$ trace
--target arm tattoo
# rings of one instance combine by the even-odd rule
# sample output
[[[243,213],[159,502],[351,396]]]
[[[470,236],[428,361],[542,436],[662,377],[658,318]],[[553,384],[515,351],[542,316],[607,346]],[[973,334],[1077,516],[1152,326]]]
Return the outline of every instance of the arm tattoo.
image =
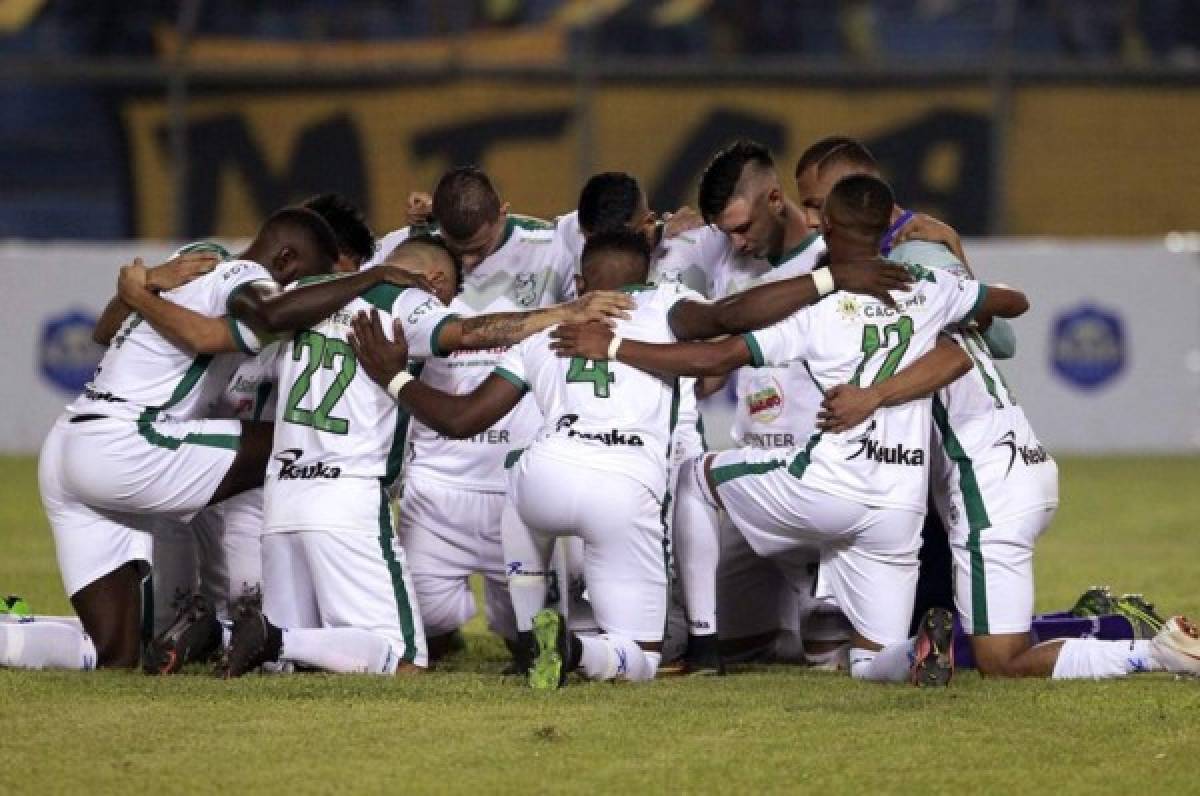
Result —
[[[537,325],[529,322],[538,312],[507,312],[487,314],[464,319],[461,326],[463,347],[468,348],[488,348],[509,346],[518,342],[538,329]]]

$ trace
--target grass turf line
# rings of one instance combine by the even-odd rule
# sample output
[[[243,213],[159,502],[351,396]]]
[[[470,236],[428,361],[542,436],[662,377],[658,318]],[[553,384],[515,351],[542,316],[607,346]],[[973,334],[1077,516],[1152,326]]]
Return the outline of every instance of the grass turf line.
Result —
[[[459,791],[738,790],[858,789],[992,792],[1048,788],[1071,793],[1141,789],[1194,790],[1194,750],[1200,747],[1200,683],[1158,675],[1101,683],[983,681],[971,674],[941,692],[855,683],[846,678],[785,667],[755,667],[723,679],[669,680],[647,685],[573,683],[561,692],[542,694],[498,675],[504,652],[476,619],[468,629],[468,650],[435,675],[397,679],[314,675],[221,682],[200,675],[158,679],[117,673],[47,673],[0,671],[0,793],[108,792],[135,787],[177,788],[203,782],[225,789],[455,792]],[[1200,513],[1200,460],[1196,458],[1062,460],[1063,507],[1038,548],[1038,610],[1066,607],[1088,584],[1106,582],[1121,590],[1143,590],[1166,611],[1200,615],[1194,518]],[[35,465],[29,458],[6,458],[0,469],[0,591],[21,593],[43,614],[68,611],[37,496]]]

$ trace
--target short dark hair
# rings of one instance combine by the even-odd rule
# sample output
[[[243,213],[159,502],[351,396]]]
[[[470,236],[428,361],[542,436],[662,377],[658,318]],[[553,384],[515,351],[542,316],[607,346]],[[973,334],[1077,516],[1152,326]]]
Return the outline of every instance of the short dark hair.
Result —
[[[460,258],[447,246],[443,238],[433,233],[424,232],[411,235],[399,243],[388,256],[390,258],[395,252],[400,251],[407,247],[419,246],[432,248],[445,255],[452,262],[456,280],[456,292],[461,292],[463,285],[463,271]]]
[[[456,240],[464,240],[474,236],[483,225],[495,220],[500,212],[501,202],[490,180],[484,172],[473,166],[463,166],[449,171],[439,180],[433,194],[433,215],[442,231]]]
[[[768,149],[764,145],[742,138],[718,152],[706,168],[701,178],[698,203],[705,222],[711,223],[722,213],[734,194],[745,167],[751,163],[763,169],[773,168],[773,160]]]
[[[329,270],[340,255],[335,234],[323,217],[311,210],[300,207],[287,207],[273,212],[262,225],[259,235],[276,235],[286,230],[298,232],[307,237],[319,253],[327,257]]]
[[[866,171],[879,171],[878,162],[868,148],[861,142],[854,139],[849,139],[838,146],[832,148],[821,157],[817,163],[818,174],[834,165],[845,164]]]
[[[578,217],[581,229],[587,234],[598,233],[610,228],[625,226],[632,220],[639,204],[641,189],[635,177],[623,172],[605,172],[591,176],[581,191],[578,204]]]
[[[593,257],[601,253],[610,252],[626,254],[636,257],[648,265],[650,256],[650,248],[643,233],[621,226],[602,230],[589,237],[584,246],[581,258],[581,264],[585,264]]]
[[[845,136],[835,135],[823,138],[809,146],[800,156],[795,166],[794,177],[798,179],[802,173],[810,167],[816,165],[827,155],[834,150],[845,145],[857,143],[855,139]]]
[[[360,209],[342,195],[335,193],[325,193],[311,197],[303,202],[302,206],[319,214],[331,227],[337,240],[338,250],[344,254],[355,257],[364,262],[375,255],[375,239]]]
[[[832,225],[864,238],[878,241],[890,226],[894,203],[894,195],[887,183],[876,177],[864,173],[845,177],[837,182],[826,199],[824,207]]]

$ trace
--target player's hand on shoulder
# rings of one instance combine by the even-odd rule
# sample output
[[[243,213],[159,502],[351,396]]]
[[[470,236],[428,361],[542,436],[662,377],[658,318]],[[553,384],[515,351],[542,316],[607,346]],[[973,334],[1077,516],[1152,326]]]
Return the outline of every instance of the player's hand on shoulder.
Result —
[[[372,309],[369,313],[361,310],[352,320],[348,338],[359,363],[373,381],[386,388],[395,377],[399,373],[407,367],[408,351],[406,340],[399,321],[395,321],[394,340],[389,340],[385,333],[377,310]]]
[[[147,289],[147,280],[148,270],[140,257],[120,268],[118,273],[117,290],[119,297],[128,304]]]
[[[880,406],[880,398],[874,390],[847,384],[833,386],[827,391],[817,416],[817,423],[819,430],[827,432],[842,432],[851,429],[865,421]]]
[[[381,281],[400,287],[415,287],[433,295],[438,295],[436,285],[427,275],[402,268],[395,265],[385,264],[376,267],[380,270]]]
[[[550,330],[550,348],[562,357],[572,357],[579,356],[588,359],[599,360],[608,359],[608,349],[614,334],[609,326],[602,322],[592,322],[583,323],[564,323]]]
[[[909,290],[914,277],[906,268],[878,257],[872,257],[840,262],[831,262],[829,266],[837,289],[871,296],[890,306],[895,306],[894,301],[889,292],[895,290]]]
[[[221,260],[214,252],[191,252],[181,254],[155,267],[148,269],[145,284],[148,289],[159,292],[172,290],[188,283],[199,277],[212,271]]]
[[[630,317],[629,311],[634,307],[634,300],[629,294],[616,291],[591,291],[580,298],[566,304],[566,323],[581,323],[589,321],[599,321],[610,322],[615,319],[626,319]]]
[[[413,190],[408,197],[406,207],[406,219],[409,226],[418,226],[430,223],[433,212],[433,203],[431,194]]]
[[[683,206],[673,213],[664,213],[662,217],[664,224],[663,234],[664,238],[671,238],[692,230],[705,226],[705,222],[700,214],[691,207]]]
[[[893,239],[893,247],[908,241],[916,240],[944,244],[962,263],[966,264],[960,238],[956,230],[948,224],[925,213],[914,213],[907,223],[897,231]]]

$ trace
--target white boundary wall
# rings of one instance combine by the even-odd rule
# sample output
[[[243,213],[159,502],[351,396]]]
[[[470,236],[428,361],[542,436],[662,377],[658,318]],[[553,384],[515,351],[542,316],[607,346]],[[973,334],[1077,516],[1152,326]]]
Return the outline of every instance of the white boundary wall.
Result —
[[[1200,260],[1195,253],[1170,252],[1162,241],[981,240],[968,244],[973,266],[985,281],[1002,282],[1025,289],[1032,301],[1032,310],[1016,323],[1018,356],[1001,367],[1045,444],[1053,453],[1200,452]],[[87,319],[97,317],[114,290],[117,266],[139,255],[149,263],[160,262],[174,247],[158,243],[52,244],[12,242],[0,244],[0,301],[6,330],[0,396],[0,453],[35,453],[51,423],[95,361],[96,352],[90,348]],[[727,445],[728,409],[717,398],[705,414],[712,447]]]

